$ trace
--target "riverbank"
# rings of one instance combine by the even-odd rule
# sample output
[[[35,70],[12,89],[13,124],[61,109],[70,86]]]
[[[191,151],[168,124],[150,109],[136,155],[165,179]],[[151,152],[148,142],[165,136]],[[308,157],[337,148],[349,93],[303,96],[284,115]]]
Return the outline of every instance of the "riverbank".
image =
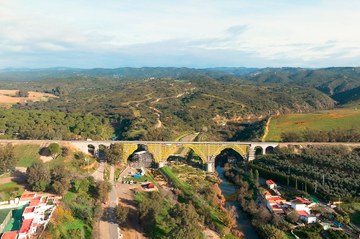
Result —
[[[240,205],[238,201],[227,200],[225,204],[228,207],[234,206],[236,209],[237,217],[237,225],[240,231],[244,234],[244,238],[249,239],[259,239],[259,238],[254,228],[252,227],[251,222],[247,214],[242,210]],[[224,170],[222,167],[218,166],[217,165],[216,169],[218,176],[222,181],[219,185],[219,187],[223,195],[224,195],[226,199],[227,197],[232,195],[237,192],[238,188],[238,187],[226,179],[224,175]]]

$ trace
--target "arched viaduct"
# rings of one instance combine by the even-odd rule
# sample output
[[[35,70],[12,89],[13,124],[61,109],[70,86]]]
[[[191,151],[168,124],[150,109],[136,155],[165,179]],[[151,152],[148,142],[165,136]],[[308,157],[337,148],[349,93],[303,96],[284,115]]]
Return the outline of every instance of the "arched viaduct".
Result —
[[[122,145],[123,149],[123,160],[126,161],[137,149],[139,145],[146,145],[149,152],[153,155],[155,162],[162,166],[169,156],[177,155],[185,148],[190,148],[202,159],[207,171],[214,171],[215,167],[215,157],[220,154],[223,149],[232,149],[239,153],[246,160],[251,161],[255,159],[256,150],[259,150],[261,154],[267,154],[268,150],[277,147],[284,147],[295,146],[304,147],[312,145],[343,145],[351,147],[360,147],[360,143],[338,142],[334,142],[330,143],[326,142],[291,142],[287,143],[271,142],[186,142],[170,141],[166,142],[160,141],[74,141],[40,140],[0,140],[0,144],[10,143],[15,145],[18,144],[37,144],[41,147],[44,147],[51,143],[58,143],[62,145],[72,146],[85,153],[89,153],[89,145],[92,145],[96,154],[98,151],[101,145],[108,147],[114,143]]]
[[[162,166],[170,156],[178,155],[178,153],[184,148],[192,149],[202,160],[205,165],[207,171],[212,172],[215,170],[215,157],[221,153],[225,149],[232,149],[241,155],[245,160],[251,161],[255,159],[255,154],[256,150],[260,150],[262,154],[266,154],[268,148],[272,149],[278,146],[278,143],[268,142],[176,142],[170,141],[166,142],[160,141],[70,141],[72,145],[84,152],[88,152],[89,145],[95,149],[96,153],[101,145],[108,147],[112,144],[115,143],[122,145],[123,149],[123,160],[126,161],[134,152],[138,147],[138,145],[146,145],[148,152],[152,154],[155,162]]]

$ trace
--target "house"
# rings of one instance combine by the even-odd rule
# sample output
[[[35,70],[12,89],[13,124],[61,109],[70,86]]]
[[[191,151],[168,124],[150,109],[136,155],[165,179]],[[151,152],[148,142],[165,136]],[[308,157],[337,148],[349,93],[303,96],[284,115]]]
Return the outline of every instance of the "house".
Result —
[[[24,220],[21,227],[19,231],[18,239],[25,239],[29,238],[30,235],[35,233],[36,232],[37,224],[33,219],[28,219]]]
[[[18,232],[16,231],[13,231],[9,232],[4,232],[1,237],[1,239],[17,239],[18,237]]]
[[[29,202],[34,198],[36,197],[36,193],[33,193],[25,192],[21,195],[20,200],[20,202]]]
[[[271,180],[266,180],[266,185],[267,185],[269,189],[275,189],[277,186],[275,182]]]
[[[310,213],[310,209],[307,204],[303,203],[304,202],[297,199],[291,201],[291,207],[296,211],[304,211],[308,213],[309,215]]]
[[[304,221],[309,224],[312,223],[316,223],[317,219],[316,216],[312,215],[306,211],[300,210],[301,211],[296,211],[296,212],[299,216],[299,218],[303,221]]]
[[[285,212],[282,210],[286,207],[288,207],[287,201],[281,197],[279,196],[272,196],[267,194],[266,198],[267,204],[267,208],[271,211],[269,212],[277,213],[281,213]]]
[[[33,206],[29,206],[25,208],[23,214],[22,213],[23,220],[29,219],[33,219],[35,216],[36,212],[36,208]]]
[[[39,206],[41,200],[41,196],[36,196],[38,197],[34,197],[30,202],[30,205],[28,206]]]

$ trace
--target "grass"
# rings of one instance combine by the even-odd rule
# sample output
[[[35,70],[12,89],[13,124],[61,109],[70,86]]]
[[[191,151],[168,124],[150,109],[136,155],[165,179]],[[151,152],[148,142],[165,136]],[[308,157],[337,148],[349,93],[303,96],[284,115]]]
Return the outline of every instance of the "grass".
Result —
[[[191,196],[193,193],[190,185],[180,180],[174,173],[170,167],[166,166],[160,169],[162,173],[164,173],[169,180],[173,183],[175,187],[180,189],[186,196]]]
[[[35,161],[40,159],[39,150],[40,149],[39,145],[33,144],[26,144],[22,145],[15,145],[14,148],[14,154],[16,161],[17,159],[17,165],[15,166],[22,167],[28,167]]]
[[[341,204],[341,209],[342,209],[349,214],[351,222],[357,226],[360,227],[360,203],[347,203],[345,204]]]
[[[103,175],[103,179],[106,181],[108,181],[110,177],[110,165],[106,164],[105,165]]]
[[[0,185],[0,201],[3,201],[8,200],[11,198],[13,198],[21,195],[24,190],[24,187],[14,182],[8,182],[10,183],[5,183]]]
[[[360,110],[345,108],[337,109],[325,111],[321,111],[313,113],[297,114],[290,114],[278,116],[273,117],[270,123],[269,128],[269,132],[265,140],[266,141],[281,141],[281,132],[296,131],[294,132],[302,131],[306,129],[321,130],[328,131],[334,129],[352,129],[350,128],[360,129]]]

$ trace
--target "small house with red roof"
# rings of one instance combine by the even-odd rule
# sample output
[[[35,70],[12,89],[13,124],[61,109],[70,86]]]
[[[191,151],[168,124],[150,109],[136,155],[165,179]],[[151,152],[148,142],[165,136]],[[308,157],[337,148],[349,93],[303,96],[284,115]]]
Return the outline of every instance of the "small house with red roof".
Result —
[[[30,235],[35,233],[37,228],[37,223],[32,219],[25,219],[22,223],[21,227],[19,231],[18,239],[27,239]]]
[[[21,196],[20,198],[20,202],[28,202],[32,200],[32,199],[36,197],[36,193],[32,193],[28,192],[25,191]]]
[[[299,216],[299,218],[303,221],[304,221],[309,224],[312,223],[316,223],[317,219],[316,216],[312,215],[306,211],[300,210],[301,211],[296,211],[296,212]]]
[[[278,186],[277,185],[274,181],[270,180],[266,180],[266,185],[267,185],[269,189],[274,189]]]

